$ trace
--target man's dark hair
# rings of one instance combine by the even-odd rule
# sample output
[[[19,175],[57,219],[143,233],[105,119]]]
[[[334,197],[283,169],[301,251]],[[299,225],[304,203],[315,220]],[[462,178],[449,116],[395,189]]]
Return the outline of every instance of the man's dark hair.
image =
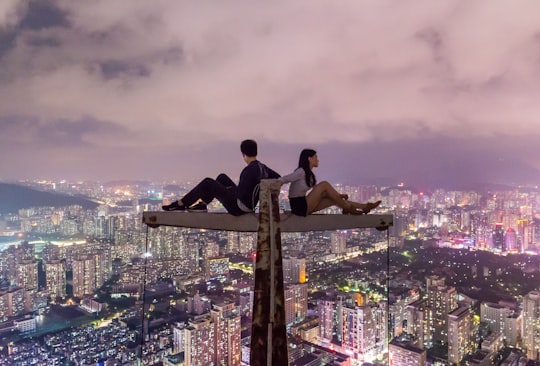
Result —
[[[245,155],[249,157],[256,157],[257,155],[257,145],[256,141],[249,139],[248,139],[241,142],[241,147],[240,145],[241,152]]]

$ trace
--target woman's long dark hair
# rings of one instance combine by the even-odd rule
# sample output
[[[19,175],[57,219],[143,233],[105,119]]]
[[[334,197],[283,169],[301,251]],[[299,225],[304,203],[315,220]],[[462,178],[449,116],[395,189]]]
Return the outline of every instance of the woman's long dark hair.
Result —
[[[305,175],[306,183],[308,187],[313,187],[316,183],[316,178],[313,172],[310,168],[308,157],[313,157],[316,153],[316,151],[311,149],[305,149],[301,151],[301,153],[299,159],[298,167],[303,169],[305,171]]]

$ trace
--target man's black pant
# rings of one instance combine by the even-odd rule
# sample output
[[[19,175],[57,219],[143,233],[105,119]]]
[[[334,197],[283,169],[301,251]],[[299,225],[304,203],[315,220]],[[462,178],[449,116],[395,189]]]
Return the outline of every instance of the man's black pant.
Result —
[[[220,174],[215,180],[211,178],[206,178],[204,179],[181,199],[184,206],[189,207],[199,200],[199,199],[208,204],[215,198],[222,203],[226,210],[231,214],[235,216],[239,216],[246,213],[238,207],[236,194],[237,186],[226,174]]]

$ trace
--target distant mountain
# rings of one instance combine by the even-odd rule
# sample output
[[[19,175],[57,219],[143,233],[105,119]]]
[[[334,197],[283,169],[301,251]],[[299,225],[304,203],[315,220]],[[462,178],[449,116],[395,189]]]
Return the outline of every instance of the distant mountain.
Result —
[[[45,192],[14,184],[0,183],[0,213],[17,212],[20,208],[25,208],[41,206],[62,207],[72,205],[79,205],[87,209],[92,209],[97,207],[99,204],[83,197],[69,196],[68,195]]]

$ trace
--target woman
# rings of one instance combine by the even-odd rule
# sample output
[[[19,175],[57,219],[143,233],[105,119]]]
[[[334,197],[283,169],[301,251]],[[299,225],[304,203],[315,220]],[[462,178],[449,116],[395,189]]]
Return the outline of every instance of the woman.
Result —
[[[347,195],[338,193],[329,183],[325,181],[317,183],[316,178],[312,170],[317,167],[319,162],[316,151],[311,149],[305,149],[300,153],[298,168],[290,174],[278,179],[281,184],[291,183],[289,189],[289,199],[292,213],[299,216],[306,216],[334,205],[342,208],[342,213],[358,215],[369,213],[373,209],[378,207],[381,201],[373,202],[369,202],[365,204],[349,201]]]

